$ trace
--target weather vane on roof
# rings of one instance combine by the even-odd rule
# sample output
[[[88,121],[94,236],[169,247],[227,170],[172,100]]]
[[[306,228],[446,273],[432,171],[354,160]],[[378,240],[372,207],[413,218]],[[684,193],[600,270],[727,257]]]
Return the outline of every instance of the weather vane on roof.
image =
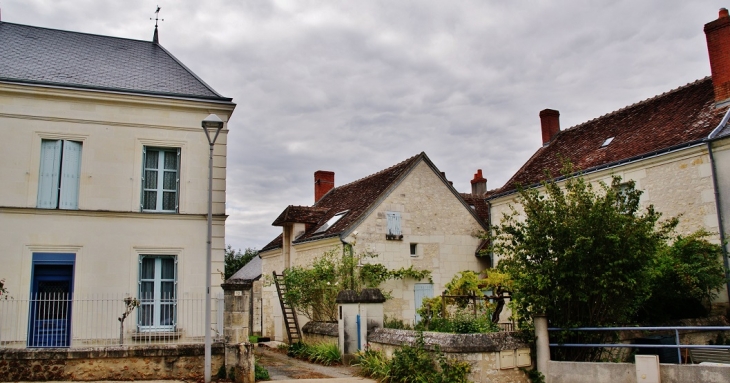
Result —
[[[158,20],[160,21],[164,21],[164,19],[159,19],[159,13],[161,9],[158,4],[155,13],[155,19],[154,17],[155,23],[155,28],[153,38],[153,42],[155,43],[159,43],[158,32]],[[149,19],[152,20],[152,18]]]

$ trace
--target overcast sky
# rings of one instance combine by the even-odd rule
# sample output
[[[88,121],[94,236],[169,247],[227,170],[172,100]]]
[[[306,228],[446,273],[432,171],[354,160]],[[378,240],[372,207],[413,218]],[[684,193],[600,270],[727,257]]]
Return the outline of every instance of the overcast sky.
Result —
[[[336,185],[348,183],[388,167],[424,151],[460,192],[469,192],[474,171],[482,168],[490,189],[501,187],[541,145],[539,111],[546,108],[559,109],[563,129],[710,75],[703,25],[717,18],[719,8],[730,5],[722,1],[650,0],[597,1],[577,0],[553,1],[456,0],[383,1],[135,0],[0,0],[1,21],[151,41],[155,6],[161,6],[160,43],[214,89],[238,104],[229,123],[226,242],[237,248],[261,248],[281,231],[270,224],[286,206],[313,204],[313,173],[317,170],[334,170]]]

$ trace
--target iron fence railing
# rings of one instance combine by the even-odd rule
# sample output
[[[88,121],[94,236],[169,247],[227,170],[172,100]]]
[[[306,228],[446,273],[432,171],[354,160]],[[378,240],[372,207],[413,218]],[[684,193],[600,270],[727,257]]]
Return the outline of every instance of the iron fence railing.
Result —
[[[82,347],[151,344],[186,344],[203,343],[205,331],[205,296],[185,293],[183,297],[137,299],[134,307],[122,323],[120,319],[134,299],[120,295],[82,295],[63,293],[39,293],[24,297],[14,297],[0,300],[0,348],[49,347]],[[214,312],[212,328],[214,338],[220,339],[223,335],[223,294],[213,297],[212,305]]]
[[[682,344],[680,341],[680,331],[730,331],[730,326],[670,326],[668,327],[592,327],[570,328],[548,328],[548,331],[584,331],[588,332],[599,331],[632,331],[673,332],[674,338],[674,344],[652,344],[618,343],[607,344],[599,343],[550,343],[550,347],[580,347],[611,348],[635,348],[639,349],[643,348],[656,349],[677,349],[677,357],[680,364],[682,360],[681,349],[730,349],[730,345],[712,345]]]

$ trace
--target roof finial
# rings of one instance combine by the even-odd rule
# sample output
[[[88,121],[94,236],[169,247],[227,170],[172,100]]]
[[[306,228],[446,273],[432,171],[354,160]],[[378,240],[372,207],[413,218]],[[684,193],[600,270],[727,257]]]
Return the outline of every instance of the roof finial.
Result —
[[[161,9],[158,4],[155,13],[156,15],[154,19],[155,21],[155,28],[153,38],[153,43],[159,44],[158,31],[158,20],[160,21],[164,21],[164,19],[159,19],[159,13]],[[149,19],[152,20],[152,18]]]

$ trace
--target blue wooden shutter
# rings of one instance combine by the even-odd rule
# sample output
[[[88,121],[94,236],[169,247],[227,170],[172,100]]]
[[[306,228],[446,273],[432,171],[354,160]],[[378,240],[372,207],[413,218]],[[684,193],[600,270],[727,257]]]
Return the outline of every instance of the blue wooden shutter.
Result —
[[[181,157],[181,148],[177,148],[177,159],[176,180],[176,184],[175,207],[175,212],[179,212],[180,189],[180,179]]]
[[[421,306],[424,298],[429,298],[433,297],[433,284],[419,283],[414,284],[414,293],[415,297],[414,301],[415,307],[416,312],[415,323],[419,323],[421,321],[421,317],[418,313],[418,310]]]
[[[79,187],[81,164],[81,156],[82,146],[80,142],[67,141],[63,141],[63,152],[61,168],[60,191],[59,209],[78,209],[78,203]]]
[[[399,212],[386,212],[387,218],[387,234],[390,235],[401,236],[401,216]]]
[[[38,189],[37,206],[39,208],[53,209],[57,207],[58,199],[58,193],[61,162],[61,150],[62,144],[60,140],[42,140],[41,145],[41,154],[40,169]]]

